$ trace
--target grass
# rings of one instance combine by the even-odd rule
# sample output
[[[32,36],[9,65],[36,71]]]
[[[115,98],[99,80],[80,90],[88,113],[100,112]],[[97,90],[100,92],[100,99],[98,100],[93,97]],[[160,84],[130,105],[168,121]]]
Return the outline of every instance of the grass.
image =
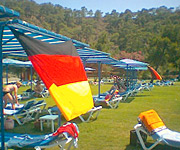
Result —
[[[137,118],[140,113],[147,110],[152,109],[156,110],[161,117],[168,128],[180,132],[180,98],[180,83],[176,82],[175,85],[171,86],[158,87],[158,86],[154,87],[152,91],[145,91],[132,98],[129,98],[127,103],[120,103],[118,109],[105,109],[107,108],[102,109],[99,116],[97,120],[87,123],[82,123],[78,119],[72,120],[77,123],[80,131],[78,145],[80,150],[138,150],[142,148],[140,146],[136,146],[136,147],[129,145],[130,135],[130,130],[133,130],[133,126],[137,123]],[[17,126],[12,130],[7,131],[10,132],[25,133],[38,134],[42,134],[49,133],[51,129],[45,128],[44,132],[40,132],[39,129],[34,128],[34,122],[30,122],[22,126]],[[102,85],[101,92],[107,91],[112,86],[108,84],[106,85]],[[48,105],[51,106],[55,104],[51,97],[45,99]],[[98,86],[91,85],[93,95],[97,94]],[[168,149],[168,147],[159,145],[155,148],[156,150],[163,149],[161,150]],[[19,89],[19,93],[23,91],[29,87],[24,87]],[[58,148],[51,148],[51,150],[55,150]],[[66,122],[65,121],[62,117],[62,122]],[[151,139],[147,141],[151,143]],[[169,148],[171,150],[174,148]]]

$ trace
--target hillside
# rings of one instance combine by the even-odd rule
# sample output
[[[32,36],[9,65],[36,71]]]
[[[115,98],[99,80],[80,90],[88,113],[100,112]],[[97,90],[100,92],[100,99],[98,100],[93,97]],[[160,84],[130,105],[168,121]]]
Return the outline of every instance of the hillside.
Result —
[[[170,73],[177,74],[180,70],[180,9],[162,7],[158,8],[146,9],[136,12],[132,12],[128,9],[124,12],[119,13],[115,9],[110,13],[106,13],[103,17],[102,13],[99,9],[95,12],[84,7],[79,10],[73,10],[69,8],[64,8],[59,5],[54,5],[50,3],[38,4],[32,0],[6,0],[4,1],[0,1],[0,4],[17,11],[21,13],[20,19],[44,28],[69,37],[86,43],[90,44],[91,48],[111,53],[111,56],[118,59],[125,58],[131,58],[150,63],[155,69],[160,70],[163,74]]]

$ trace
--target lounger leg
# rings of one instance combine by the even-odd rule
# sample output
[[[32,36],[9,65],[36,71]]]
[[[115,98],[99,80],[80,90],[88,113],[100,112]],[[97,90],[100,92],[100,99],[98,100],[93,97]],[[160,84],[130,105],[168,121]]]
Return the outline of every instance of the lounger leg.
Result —
[[[100,113],[100,111],[99,109],[96,115],[96,119],[99,115]]]
[[[69,145],[67,149],[68,150],[70,150],[71,146],[72,147],[74,140],[72,140]]]
[[[66,144],[67,143],[63,142],[57,146],[61,147],[60,148],[60,150],[66,150],[64,148]]]
[[[53,133],[54,131],[54,122],[55,121],[51,120],[51,127]]]
[[[38,119],[39,118],[39,114],[41,110],[38,110],[35,115],[34,120]]]
[[[7,143],[5,143],[5,148],[4,146],[5,150],[8,150]]]
[[[42,149],[38,146],[33,148],[36,150],[40,150]]]
[[[152,149],[162,141],[160,140],[158,140],[148,148],[148,146],[147,148],[140,133],[140,131],[141,131],[147,134],[143,129],[140,128],[142,127],[135,127],[135,130],[141,145],[144,150],[151,150]]]
[[[23,124],[20,120],[15,114],[14,116],[19,125],[23,125]]]
[[[47,120],[47,126],[48,128],[50,124],[50,120]]]
[[[80,118],[82,122],[86,122],[82,116],[79,116],[79,118]]]
[[[40,120],[40,128],[42,132],[43,130],[43,120]]]
[[[91,120],[89,119],[93,118],[93,116],[96,112],[96,115],[95,120],[97,118],[99,114],[102,107],[102,106],[97,107],[99,108],[93,108],[91,112],[88,112],[89,114],[88,118],[86,120],[82,117],[84,116],[82,115],[78,117],[80,118],[82,122],[87,122]]]
[[[89,116],[86,121],[87,123],[89,121],[93,114],[93,112],[90,112]]]
[[[82,122],[87,122],[91,119],[93,112],[90,112],[89,116],[86,120],[81,116],[78,117],[80,118]]]

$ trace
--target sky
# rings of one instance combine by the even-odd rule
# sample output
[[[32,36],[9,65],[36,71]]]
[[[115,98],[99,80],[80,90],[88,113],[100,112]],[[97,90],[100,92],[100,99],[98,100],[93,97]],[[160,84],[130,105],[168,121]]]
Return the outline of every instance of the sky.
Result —
[[[165,6],[168,8],[173,7],[177,8],[176,7],[180,6],[180,0],[33,0],[38,3],[38,4],[50,2],[53,4],[58,4],[62,6],[63,7],[71,8],[72,10],[75,9],[80,10],[82,6],[83,7],[85,6],[89,12],[89,10],[93,10],[94,13],[97,10],[101,10],[101,12],[106,13],[111,13],[114,9],[118,12],[123,12],[127,9],[131,10],[133,12],[137,12],[138,10],[142,10],[143,8],[148,9],[153,8],[157,8],[161,6]]]

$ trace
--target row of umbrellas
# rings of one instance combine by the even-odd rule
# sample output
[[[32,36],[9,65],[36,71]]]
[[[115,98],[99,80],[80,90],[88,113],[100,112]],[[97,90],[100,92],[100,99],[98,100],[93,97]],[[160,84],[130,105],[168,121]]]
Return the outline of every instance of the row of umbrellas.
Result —
[[[130,59],[121,59],[123,60],[119,60],[119,62],[117,61],[114,62],[116,63],[111,62],[112,65],[116,67],[124,68],[125,69],[130,68],[130,67],[135,69],[138,70],[147,70],[147,66],[149,66],[149,64],[134,60]],[[13,65],[21,67],[31,67],[32,65],[33,64],[29,61],[23,61],[14,59],[6,58],[4,59],[3,60],[3,65]],[[94,59],[90,59],[93,61],[88,61],[92,63],[92,62],[96,63],[94,62],[98,62],[98,58],[93,57],[95,58]],[[94,69],[90,68],[87,67],[86,69],[87,71],[91,71]]]

